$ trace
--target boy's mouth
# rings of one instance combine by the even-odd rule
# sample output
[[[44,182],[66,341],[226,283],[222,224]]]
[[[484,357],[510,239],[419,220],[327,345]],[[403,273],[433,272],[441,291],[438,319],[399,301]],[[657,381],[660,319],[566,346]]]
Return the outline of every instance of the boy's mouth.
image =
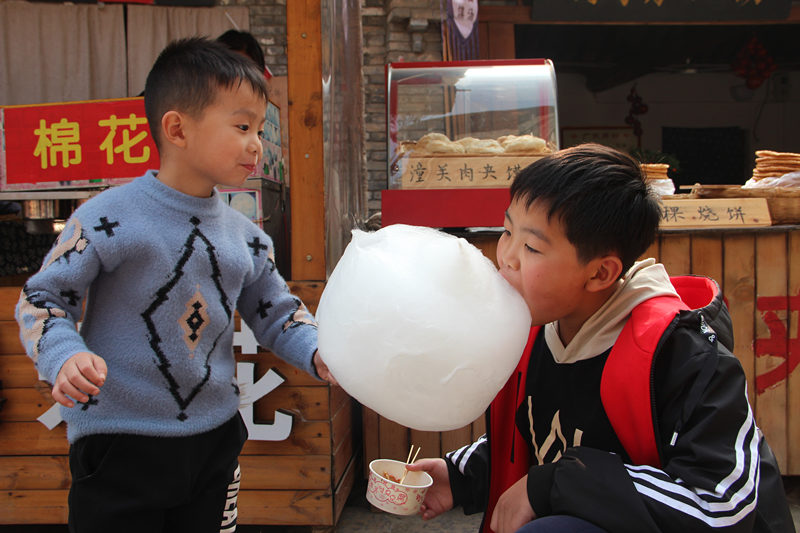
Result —
[[[243,164],[242,166],[249,171],[250,174],[254,174],[256,170],[256,165],[254,164]]]

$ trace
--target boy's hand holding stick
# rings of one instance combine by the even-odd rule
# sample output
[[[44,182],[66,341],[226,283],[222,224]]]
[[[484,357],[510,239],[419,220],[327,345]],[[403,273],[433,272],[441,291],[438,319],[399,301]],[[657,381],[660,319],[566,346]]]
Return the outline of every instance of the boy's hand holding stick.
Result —
[[[399,482],[402,485],[409,471],[407,467],[415,462],[420,450],[421,450],[421,446],[417,447],[417,451],[414,455],[413,459],[411,459],[411,455],[414,449],[414,445],[412,444],[408,455],[406,463],[406,467],[404,473]]]

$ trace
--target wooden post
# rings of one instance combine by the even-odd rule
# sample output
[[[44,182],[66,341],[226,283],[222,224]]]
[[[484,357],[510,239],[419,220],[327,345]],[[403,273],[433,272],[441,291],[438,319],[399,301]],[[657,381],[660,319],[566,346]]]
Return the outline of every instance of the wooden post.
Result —
[[[325,280],[324,169],[323,138],[321,16],[321,0],[294,0],[286,2],[289,112],[289,126],[291,225],[291,256],[292,278],[296,280]]]

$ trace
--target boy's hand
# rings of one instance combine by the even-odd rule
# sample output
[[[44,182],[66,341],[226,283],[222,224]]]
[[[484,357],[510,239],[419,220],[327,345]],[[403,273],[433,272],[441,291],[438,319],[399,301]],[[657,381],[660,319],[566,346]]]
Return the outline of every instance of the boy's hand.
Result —
[[[497,533],[512,533],[516,531],[524,525],[536,518],[535,514],[530,504],[527,491],[527,474],[505,491],[499,498],[492,515],[490,525],[491,529]]]
[[[408,471],[426,471],[433,479],[433,483],[426,493],[425,498],[421,506],[421,513],[423,520],[429,520],[453,508],[453,495],[450,487],[448,470],[444,459],[438,458],[436,459],[422,459],[412,464],[407,465]]]
[[[59,403],[70,408],[75,406],[72,398],[83,403],[89,401],[89,395],[97,395],[105,381],[107,371],[106,362],[100,357],[90,352],[79,352],[67,360],[58,373],[52,391],[53,398]]]
[[[331,373],[319,354],[318,350],[314,352],[313,361],[316,371],[320,378],[328,382],[332,385],[338,385],[337,381]]]

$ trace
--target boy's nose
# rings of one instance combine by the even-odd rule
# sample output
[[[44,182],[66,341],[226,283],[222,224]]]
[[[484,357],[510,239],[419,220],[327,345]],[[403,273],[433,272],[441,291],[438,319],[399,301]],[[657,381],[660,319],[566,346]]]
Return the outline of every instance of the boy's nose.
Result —
[[[507,247],[502,250],[498,249],[498,263],[502,270],[506,268],[515,271],[520,269],[520,263],[518,258],[511,247]]]
[[[252,142],[250,148],[252,152],[257,154],[259,159],[261,158],[263,151],[263,146],[261,142],[261,138],[257,135]]]
[[[519,270],[520,266],[520,265],[519,261],[514,257],[510,257],[512,258],[508,258],[503,262],[503,266],[513,271],[515,271]]]

